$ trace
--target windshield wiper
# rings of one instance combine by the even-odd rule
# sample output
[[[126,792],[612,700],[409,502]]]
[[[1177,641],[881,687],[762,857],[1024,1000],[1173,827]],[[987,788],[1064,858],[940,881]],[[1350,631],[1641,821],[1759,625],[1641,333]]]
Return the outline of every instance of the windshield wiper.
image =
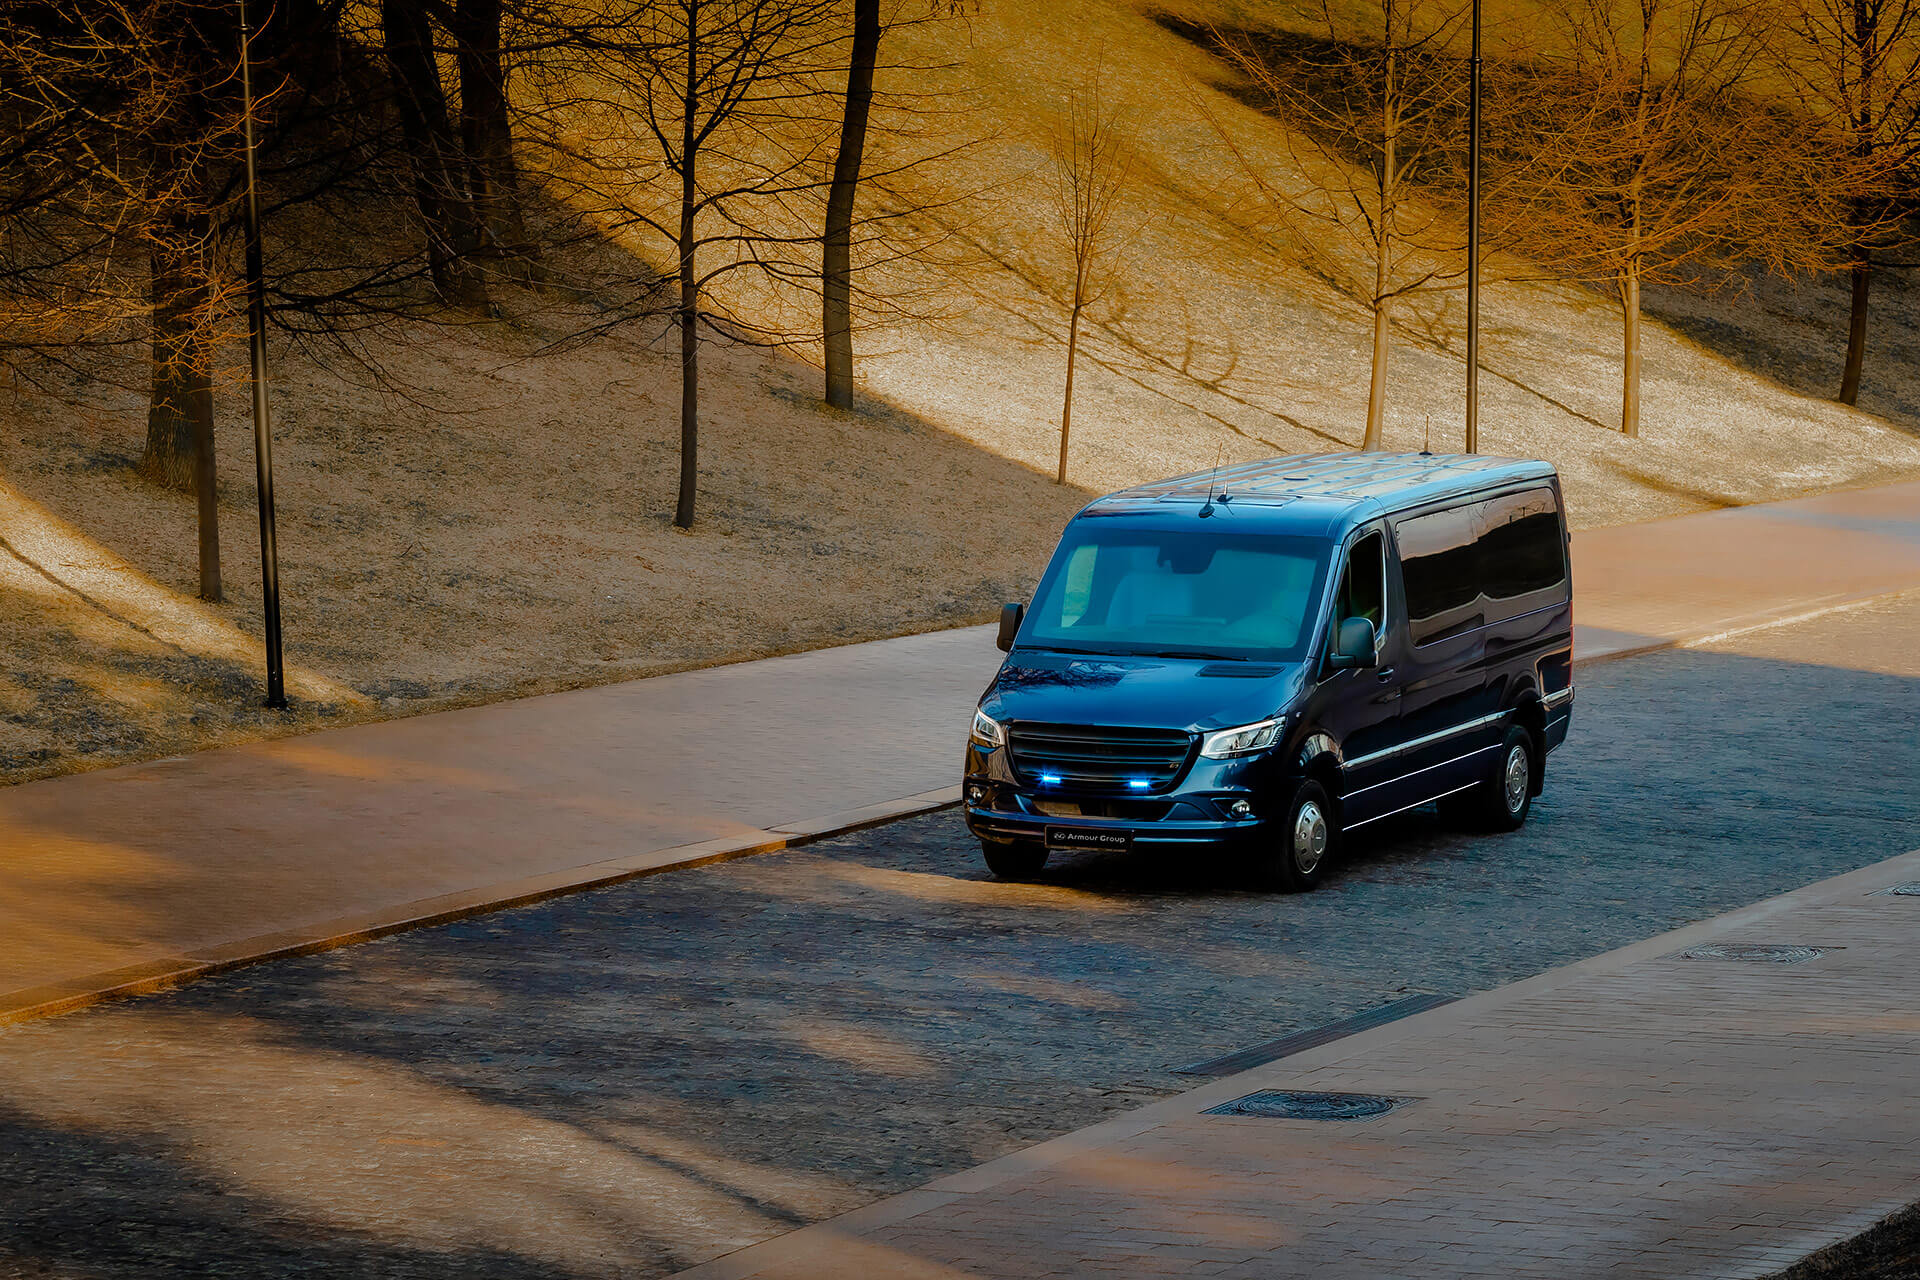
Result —
[[[1222,661],[1247,661],[1245,657],[1218,654],[1209,652],[1176,650],[1172,651],[1159,651],[1146,656],[1161,658],[1169,658]]]

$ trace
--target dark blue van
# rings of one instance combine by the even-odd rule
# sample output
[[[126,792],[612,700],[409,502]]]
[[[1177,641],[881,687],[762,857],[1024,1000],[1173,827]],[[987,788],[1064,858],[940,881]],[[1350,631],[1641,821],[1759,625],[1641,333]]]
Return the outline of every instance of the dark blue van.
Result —
[[[1486,829],[1517,829],[1543,785],[1545,756],[1565,739],[1571,714],[1572,613],[1567,534],[1557,473],[1547,462],[1468,456],[1342,454],[1285,457],[1157,482],[1095,500],[1070,521],[1029,607],[1006,605],[998,643],[1009,654],[980,702],[968,741],[963,789],[967,821],[998,877],[1032,878],[1055,850],[1178,851],[1225,848],[1246,855],[1260,883],[1291,891],[1311,888],[1323,875],[1344,833],[1430,801]]]

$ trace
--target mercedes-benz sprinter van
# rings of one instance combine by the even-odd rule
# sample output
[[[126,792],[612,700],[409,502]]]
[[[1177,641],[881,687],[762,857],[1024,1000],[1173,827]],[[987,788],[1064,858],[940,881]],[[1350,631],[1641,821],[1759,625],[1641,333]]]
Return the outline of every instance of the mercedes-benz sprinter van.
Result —
[[[1431,801],[1487,829],[1517,829],[1541,790],[1548,753],[1565,741],[1572,709],[1572,624],[1568,540],[1557,475],[1547,462],[1467,456],[1345,454],[1285,457],[1162,481],[1096,499],[1070,521],[1030,604],[1004,607],[998,643],[1008,656],[979,703],[967,744],[963,793],[967,821],[995,875],[1015,880],[1037,876],[1054,850],[1231,851],[1246,855],[1260,883],[1295,892],[1316,885],[1347,832]]]

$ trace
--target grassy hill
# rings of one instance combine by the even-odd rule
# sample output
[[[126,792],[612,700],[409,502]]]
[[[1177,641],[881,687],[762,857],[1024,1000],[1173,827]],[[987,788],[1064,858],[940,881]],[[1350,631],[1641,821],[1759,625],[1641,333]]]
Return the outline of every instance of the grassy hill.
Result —
[[[1369,334],[1364,310],[1291,262],[1282,240],[1249,228],[1245,184],[1207,120],[1209,112],[1268,163],[1285,162],[1280,128],[1224,94],[1222,65],[1128,0],[987,0],[969,21],[919,27],[889,51],[956,65],[972,109],[941,125],[971,149],[917,179],[964,199],[944,216],[970,264],[962,273],[914,270],[939,321],[878,328],[860,338],[862,394],[852,414],[821,407],[818,372],[800,356],[737,349],[708,356],[700,523],[684,535],[669,526],[677,443],[677,361],[648,331],[621,333],[565,355],[530,358],[548,335],[539,322],[408,330],[377,353],[402,397],[283,354],[275,375],[280,542],[295,715],[256,710],[258,599],[251,442],[244,386],[220,393],[219,446],[228,604],[193,601],[193,503],[134,479],[145,397],[93,383],[0,398],[0,779],[13,780],[239,739],[967,622],[1028,591],[1066,517],[1091,495],[1145,479],[1263,455],[1353,448],[1363,435]],[[1495,285],[1484,298],[1483,450],[1551,458],[1563,471],[1574,525],[1587,527],[1920,474],[1920,411],[1904,290],[1880,295],[1861,412],[1824,400],[1840,371],[1839,287],[1764,283],[1734,302],[1660,294],[1645,340],[1642,439],[1618,435],[1618,313],[1605,298],[1567,287]],[[1083,351],[1069,487],[1052,485],[1063,356],[1065,265],[1047,207],[1048,140],[1070,87],[1097,60],[1139,140],[1143,169],[1122,213],[1127,249]],[[1461,432],[1463,299],[1441,292],[1407,307],[1394,351],[1388,447],[1455,448]],[[1240,16],[1189,3],[1180,18]]]

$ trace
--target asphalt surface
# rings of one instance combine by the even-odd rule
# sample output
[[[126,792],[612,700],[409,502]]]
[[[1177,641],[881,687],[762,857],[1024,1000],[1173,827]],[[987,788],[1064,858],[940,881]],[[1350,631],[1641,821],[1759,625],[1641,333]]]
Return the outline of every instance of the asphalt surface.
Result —
[[[930,815],[785,853],[669,875],[323,955],[244,970],[176,993],[0,1031],[0,1276],[653,1276],[996,1156],[1192,1084],[1174,1068],[1420,993],[1482,990],[1920,846],[1920,596],[1908,596],[1721,644],[1582,668],[1573,731],[1523,832],[1495,837],[1454,832],[1424,813],[1378,825],[1316,893],[1292,899],[1247,892],[1221,867],[1088,856],[1068,859],[1031,887],[992,883],[955,812]]]

